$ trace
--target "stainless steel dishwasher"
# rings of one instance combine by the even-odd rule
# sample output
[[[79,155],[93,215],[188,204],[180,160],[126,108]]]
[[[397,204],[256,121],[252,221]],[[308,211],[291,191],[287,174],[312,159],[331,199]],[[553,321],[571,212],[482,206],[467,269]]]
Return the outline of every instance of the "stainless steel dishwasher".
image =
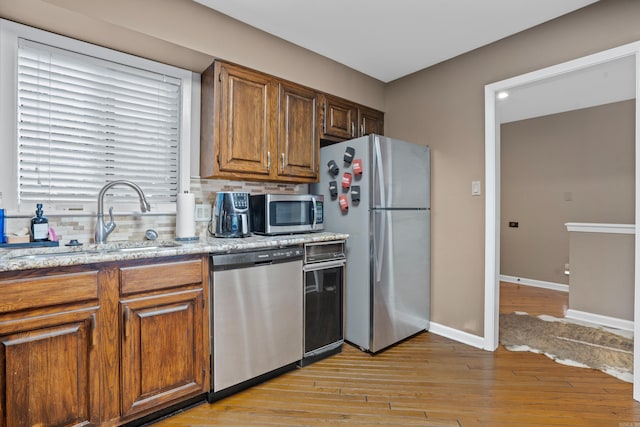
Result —
[[[302,267],[303,249],[299,246],[238,253],[212,255],[211,292],[211,356],[212,387],[207,400],[212,402],[291,368],[301,359],[303,351],[303,304]]]

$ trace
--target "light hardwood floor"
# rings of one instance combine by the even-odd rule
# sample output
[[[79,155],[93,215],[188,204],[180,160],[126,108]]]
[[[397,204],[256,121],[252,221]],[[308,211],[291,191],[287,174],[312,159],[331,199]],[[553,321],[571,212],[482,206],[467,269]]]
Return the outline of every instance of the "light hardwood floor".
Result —
[[[374,356],[362,352],[350,345],[344,345],[342,353],[293,371],[213,404],[203,404],[161,421],[154,426],[459,426],[593,426],[640,427],[640,404],[632,400],[632,385],[597,371],[560,365],[542,355],[510,352],[501,347],[493,353],[464,345],[430,333],[422,333]],[[557,315],[566,309],[566,294],[540,291],[531,287],[503,284],[501,291],[502,309]]]
[[[544,314],[560,318],[564,317],[568,308],[568,293],[560,291],[546,289],[504,282],[500,283],[500,313],[511,313],[517,311],[526,312],[533,316]]]

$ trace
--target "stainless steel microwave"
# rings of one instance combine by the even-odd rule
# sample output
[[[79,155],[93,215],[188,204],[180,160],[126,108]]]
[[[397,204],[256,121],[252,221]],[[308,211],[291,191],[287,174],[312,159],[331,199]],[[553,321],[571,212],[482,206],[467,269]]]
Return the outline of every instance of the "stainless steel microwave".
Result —
[[[251,195],[250,200],[250,208],[252,231],[255,233],[268,235],[315,232],[324,230],[324,196],[320,195],[300,194],[266,194],[262,195]]]

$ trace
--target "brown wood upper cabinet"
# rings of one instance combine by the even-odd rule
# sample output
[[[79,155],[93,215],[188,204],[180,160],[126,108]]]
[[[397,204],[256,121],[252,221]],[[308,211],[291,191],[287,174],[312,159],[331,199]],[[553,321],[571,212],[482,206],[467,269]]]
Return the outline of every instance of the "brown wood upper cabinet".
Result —
[[[278,152],[280,156],[278,168],[278,176],[296,177],[302,180],[312,182],[317,180],[318,176],[319,146],[319,95],[314,90],[287,82],[279,82],[279,108],[278,121],[279,125]]]
[[[321,139],[331,141],[337,142],[374,133],[384,135],[384,113],[352,102],[332,95],[324,95],[322,100],[323,106],[322,129]]]
[[[318,175],[319,139],[319,94],[313,90],[240,66],[216,60],[202,75],[201,164],[201,176],[209,178],[298,182],[316,182]]]

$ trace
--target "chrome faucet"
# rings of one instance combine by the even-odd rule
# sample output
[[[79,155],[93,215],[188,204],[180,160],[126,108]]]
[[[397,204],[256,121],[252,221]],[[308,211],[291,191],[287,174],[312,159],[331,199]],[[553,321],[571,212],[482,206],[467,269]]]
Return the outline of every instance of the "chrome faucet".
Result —
[[[109,221],[106,225],[104,222],[104,211],[103,213],[104,198],[106,191],[112,187],[118,185],[122,185],[129,186],[137,192],[140,199],[140,206],[143,213],[151,210],[148,202],[145,197],[141,188],[133,182],[125,180],[118,180],[106,184],[100,191],[98,197],[98,206],[97,219],[94,236],[96,244],[106,243],[107,238],[111,232],[115,229],[116,225],[113,218],[113,207],[109,207]]]

